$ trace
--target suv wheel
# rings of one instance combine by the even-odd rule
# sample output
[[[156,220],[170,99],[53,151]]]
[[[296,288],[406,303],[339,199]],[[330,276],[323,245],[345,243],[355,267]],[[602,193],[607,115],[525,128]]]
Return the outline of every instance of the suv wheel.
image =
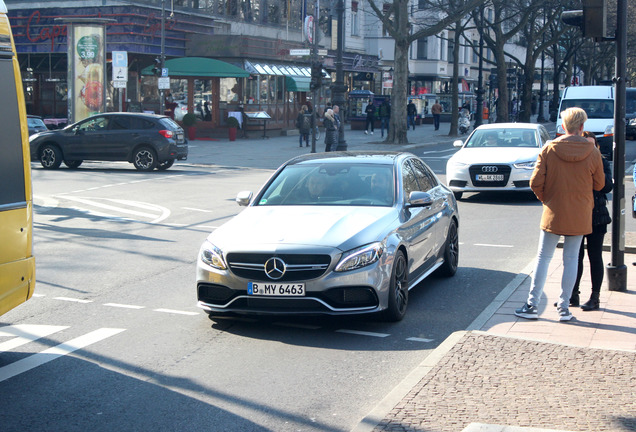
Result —
[[[157,167],[158,170],[166,170],[171,167],[174,163],[175,160],[174,159],[170,159],[159,164]]]
[[[134,151],[133,158],[133,164],[137,170],[142,171],[152,171],[158,164],[156,155],[153,149],[149,147],[141,147]]]
[[[50,144],[45,144],[42,148],[40,154],[40,161],[42,165],[45,169],[58,169],[62,162],[62,155],[60,149],[56,145]]]

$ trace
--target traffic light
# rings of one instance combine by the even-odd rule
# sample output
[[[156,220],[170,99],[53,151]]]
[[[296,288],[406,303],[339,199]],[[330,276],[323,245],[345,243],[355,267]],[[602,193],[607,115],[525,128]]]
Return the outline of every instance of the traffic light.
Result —
[[[158,77],[161,76],[161,59],[159,58],[155,58],[154,60],[154,64],[152,70],[153,74]]]
[[[311,75],[310,90],[316,90],[320,88],[322,84],[322,63],[314,62],[311,68]]]
[[[606,36],[606,15],[607,13],[606,0],[583,0],[583,10],[578,10],[566,11],[561,14],[561,19],[565,24],[580,27],[584,37],[603,38]]]

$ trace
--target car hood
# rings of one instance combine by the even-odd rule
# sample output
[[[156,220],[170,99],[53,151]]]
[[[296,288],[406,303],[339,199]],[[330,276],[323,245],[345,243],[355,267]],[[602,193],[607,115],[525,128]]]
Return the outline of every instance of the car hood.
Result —
[[[60,136],[62,134],[61,130],[44,130],[46,131],[38,132],[30,136],[30,140],[32,141],[36,139],[48,138],[56,136]]]
[[[466,164],[499,163],[514,163],[523,162],[536,159],[541,149],[537,147],[495,147],[491,148],[462,148],[450,159],[454,162],[458,162]]]
[[[209,241],[226,252],[232,250],[269,251],[281,250],[287,247],[316,247],[335,248],[346,250],[382,239],[390,230],[398,216],[396,209],[391,207],[307,206],[255,206],[247,208],[231,220],[217,229],[208,237]]]

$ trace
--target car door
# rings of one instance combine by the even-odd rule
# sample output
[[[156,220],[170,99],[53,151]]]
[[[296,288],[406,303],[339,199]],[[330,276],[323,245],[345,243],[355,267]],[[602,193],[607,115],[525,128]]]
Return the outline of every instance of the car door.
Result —
[[[64,150],[64,160],[109,160],[104,156],[107,155],[106,144],[106,137],[105,133],[108,127],[108,118],[105,116],[94,116],[86,119],[75,126],[71,129],[66,137],[66,143]]]
[[[400,235],[407,244],[409,253],[409,268],[411,273],[410,280],[416,279],[434,264],[435,257],[439,234],[436,218],[438,211],[434,206],[430,206],[407,208],[405,206],[411,192],[418,191],[422,189],[418,182],[415,168],[408,158],[401,163],[401,179],[403,191],[402,201],[404,221],[400,229]]]
[[[109,160],[127,160],[129,152],[133,145],[132,143],[136,138],[136,133],[139,131],[134,130],[136,122],[134,116],[122,115],[113,115],[110,119],[108,129],[105,133],[107,149]]]

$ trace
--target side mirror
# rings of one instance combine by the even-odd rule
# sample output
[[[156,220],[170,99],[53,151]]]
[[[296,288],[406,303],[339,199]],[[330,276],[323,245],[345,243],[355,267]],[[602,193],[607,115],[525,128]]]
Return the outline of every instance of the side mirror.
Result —
[[[462,147],[464,143],[462,140],[456,140],[453,142],[453,146],[456,147]]]
[[[250,202],[252,197],[252,192],[250,191],[242,191],[237,194],[236,201],[240,206],[245,206],[249,205]]]
[[[407,208],[416,207],[424,207],[432,205],[433,201],[432,197],[429,193],[418,191],[414,191],[409,194],[408,202],[407,200],[406,206]]]

